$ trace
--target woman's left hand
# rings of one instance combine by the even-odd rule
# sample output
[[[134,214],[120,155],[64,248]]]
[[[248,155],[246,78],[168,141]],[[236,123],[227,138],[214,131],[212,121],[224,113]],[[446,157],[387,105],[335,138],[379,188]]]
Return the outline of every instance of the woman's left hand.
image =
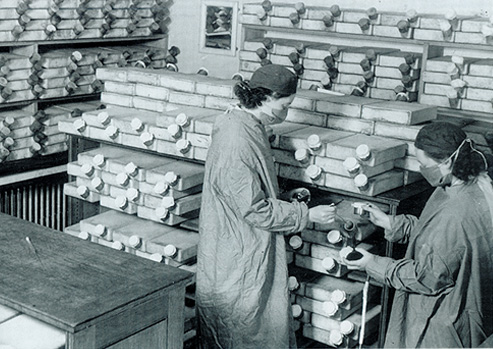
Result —
[[[341,260],[342,264],[347,266],[349,270],[365,270],[367,264],[376,256],[363,249],[357,248],[355,250],[362,254],[362,257],[356,260],[349,260],[345,257],[341,255]]]

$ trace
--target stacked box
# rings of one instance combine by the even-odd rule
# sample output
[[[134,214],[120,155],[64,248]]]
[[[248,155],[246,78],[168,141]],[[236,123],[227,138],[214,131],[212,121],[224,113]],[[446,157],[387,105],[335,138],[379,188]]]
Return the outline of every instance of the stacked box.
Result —
[[[424,74],[424,90],[421,96],[421,102],[426,103],[432,103],[439,106],[468,111],[489,113],[493,112],[493,88],[491,84],[493,80],[493,60],[489,59],[481,59],[457,56],[440,56],[428,60]]]
[[[373,7],[366,10],[346,9],[333,6],[329,7],[307,7],[296,4],[276,3],[266,6],[262,3],[245,3],[240,21],[245,25],[292,29],[303,31],[333,32],[343,34],[384,37],[400,40],[406,40],[411,39],[423,41],[453,42],[463,44],[490,45],[493,40],[493,27],[488,20],[479,16],[459,16],[454,12],[450,11],[443,15],[422,15],[410,10],[404,13],[394,12],[382,12]]]
[[[187,229],[166,226],[113,210],[110,210],[83,220],[75,225],[66,227],[64,232],[82,239],[127,252],[158,262],[163,263],[194,272],[198,239],[198,233]],[[184,342],[192,340],[196,337],[196,322],[193,289],[196,282],[192,280],[191,284],[187,286],[187,290],[185,302],[185,313]]]
[[[203,178],[203,165],[183,162],[169,158],[123,149],[118,147],[106,146],[79,154],[76,162],[69,163],[67,167],[68,174],[76,177],[77,181],[64,185],[64,193],[91,202],[99,201],[102,206],[125,213],[172,226],[176,225],[188,219],[197,217],[201,199],[201,186]]]
[[[253,72],[261,66],[270,62],[288,67],[298,75],[301,89],[323,89],[341,93],[390,100],[400,100],[412,102],[417,100],[421,61],[421,55],[387,48],[338,46],[326,44],[317,44],[301,41],[264,38],[245,41],[243,49],[240,53],[240,72],[246,78],[250,78]]]
[[[436,118],[436,107],[397,101],[388,101],[356,96],[335,96],[315,91],[299,89],[295,99],[289,109],[286,121],[290,123],[274,128],[273,145],[278,170],[281,177],[298,180],[329,188],[337,188],[369,195],[376,195],[419,179],[409,175],[407,171],[416,171],[415,159],[404,158],[413,154],[406,151],[408,144],[413,141],[421,124]],[[104,113],[104,125],[98,120],[99,113],[87,114],[72,123],[61,122],[60,127],[66,132],[170,155],[205,161],[215,115],[221,104],[234,104],[232,97],[233,81],[164,71],[151,71],[139,69],[106,68],[98,70],[99,77],[106,83],[102,99],[109,107]],[[333,156],[325,151],[329,143],[354,135],[359,141],[343,159]],[[375,154],[387,152],[394,155],[384,161],[358,160],[355,148],[364,143],[363,139],[375,147]],[[360,189],[365,185],[355,186],[356,172],[350,174],[343,168],[346,157],[352,157],[354,166],[362,167],[369,188]],[[131,122],[137,109],[143,120],[138,120],[139,130],[132,130]],[[286,146],[286,134],[298,139],[295,146]],[[225,102],[212,105],[206,102],[212,97]],[[308,136],[315,139],[315,149],[309,148]],[[379,149],[379,144],[388,146],[388,149]],[[393,59],[404,59],[398,53]],[[391,59],[380,56],[379,60]],[[159,112],[146,111],[153,108]],[[315,176],[310,178],[309,171]],[[204,105],[211,107],[202,109]],[[308,129],[304,125],[312,125]]]
[[[166,2],[161,0],[151,0],[141,1],[134,5],[130,0],[115,1],[107,0],[93,0],[87,1],[71,0],[54,2],[50,0],[37,0],[30,2],[21,2],[13,0],[5,0],[0,11],[0,38],[4,41],[31,41],[105,38],[147,37],[166,32],[168,18],[166,10]]]
[[[0,119],[1,123],[0,130],[1,145],[0,150],[0,157],[1,161],[11,161],[29,158],[40,155],[46,155],[67,151],[66,134],[58,129],[58,123],[62,120],[67,120],[71,118],[73,110],[88,110],[97,108],[94,103],[84,102],[86,103],[73,103],[63,104],[46,108],[35,113],[27,109],[16,109],[4,110],[0,112]]]

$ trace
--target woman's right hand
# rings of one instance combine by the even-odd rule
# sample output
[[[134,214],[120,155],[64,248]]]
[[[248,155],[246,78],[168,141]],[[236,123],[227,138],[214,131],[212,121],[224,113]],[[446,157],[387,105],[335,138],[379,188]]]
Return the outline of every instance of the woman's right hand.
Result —
[[[362,206],[362,209],[369,212],[369,218],[371,222],[377,226],[381,227],[385,229],[390,230],[391,228],[391,223],[390,216],[386,214],[377,206],[376,206],[369,203]]]
[[[309,220],[312,222],[316,223],[325,224],[333,222],[335,219],[336,211],[336,207],[332,205],[318,205],[320,206],[316,206],[309,209]]]

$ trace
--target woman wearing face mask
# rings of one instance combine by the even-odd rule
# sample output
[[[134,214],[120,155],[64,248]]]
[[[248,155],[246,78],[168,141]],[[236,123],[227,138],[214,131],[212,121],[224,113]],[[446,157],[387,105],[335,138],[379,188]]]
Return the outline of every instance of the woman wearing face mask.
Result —
[[[363,257],[356,261],[344,261],[349,267],[366,270],[369,276],[396,289],[385,343],[386,347],[412,348],[421,347],[478,347],[493,331],[493,190],[491,180],[486,171],[488,166],[484,155],[475,148],[473,143],[459,127],[448,123],[438,122],[422,127],[416,138],[417,158],[421,166],[421,172],[427,181],[436,188],[419,218],[407,215],[389,216],[370,204],[364,208],[370,213],[370,219],[374,224],[385,228],[385,238],[391,242],[408,243],[405,258],[398,260],[373,255],[361,250]]]
[[[249,82],[240,82],[235,86],[234,91],[240,102],[237,107],[216,118],[206,161],[199,229],[200,235],[196,278],[196,300],[199,322],[199,343],[202,348],[285,348],[296,347],[294,334],[291,329],[292,315],[287,285],[288,278],[284,234],[298,232],[304,229],[309,221],[326,223],[335,217],[334,207],[323,205],[308,209],[305,203],[278,200],[278,186],[272,153],[265,126],[284,121],[289,106],[293,100],[297,84],[297,77],[286,68],[276,65],[266,65],[256,70]]]

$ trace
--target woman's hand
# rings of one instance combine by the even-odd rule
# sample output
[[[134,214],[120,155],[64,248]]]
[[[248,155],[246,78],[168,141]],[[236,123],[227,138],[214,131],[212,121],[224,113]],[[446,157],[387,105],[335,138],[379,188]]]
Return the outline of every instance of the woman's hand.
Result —
[[[362,209],[369,212],[369,218],[371,222],[377,226],[381,227],[385,229],[390,230],[391,229],[391,225],[390,216],[386,214],[378,207],[369,203],[362,206]]]
[[[335,206],[327,205],[320,205],[309,209],[309,219],[311,222],[323,224],[334,222],[336,213],[336,208]]]
[[[368,264],[374,257],[376,256],[363,249],[358,248],[354,249],[360,253],[361,253],[362,257],[356,260],[349,260],[346,258],[347,254],[345,255],[342,249],[340,254],[341,258],[341,263],[347,266],[349,268],[347,269],[356,270],[365,270],[365,269]]]

